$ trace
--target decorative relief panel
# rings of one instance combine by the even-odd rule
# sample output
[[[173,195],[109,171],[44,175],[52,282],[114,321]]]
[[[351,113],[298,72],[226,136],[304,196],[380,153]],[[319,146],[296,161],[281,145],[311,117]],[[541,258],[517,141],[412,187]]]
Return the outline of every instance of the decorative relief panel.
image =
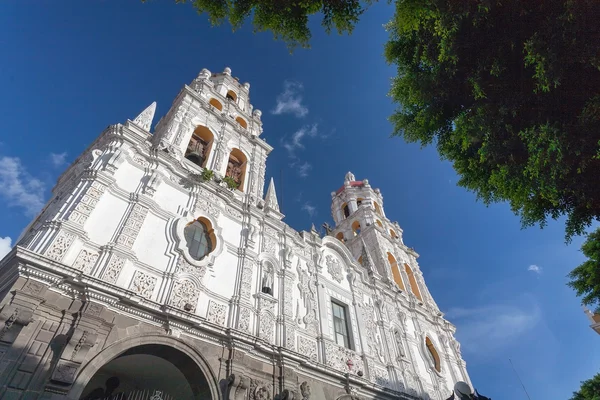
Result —
[[[60,262],[63,258],[73,242],[75,237],[73,234],[64,231],[60,231],[50,247],[46,250],[45,255],[50,258],[56,261]]]
[[[219,203],[205,199],[201,198],[203,199],[199,199],[196,203],[196,209],[199,209],[204,211],[210,215],[215,218],[218,218],[220,214]]]
[[[268,225],[264,225],[264,230],[266,234],[275,237],[277,237],[278,233],[278,231],[274,228]]]
[[[113,284],[116,283],[118,277],[125,263],[125,259],[115,255],[112,255],[103,275],[102,279],[107,283]]]
[[[142,271],[137,270],[135,273],[132,281],[128,289],[143,297],[147,298],[151,298],[157,281],[157,277],[153,276]]]
[[[252,287],[252,266],[255,265],[255,261],[247,261],[244,265],[242,272],[242,277],[240,293],[241,300],[246,302],[250,300],[251,293]]]
[[[296,335],[295,328],[292,326],[286,326],[286,338],[285,347],[293,351],[295,351],[296,347]]]
[[[228,205],[225,206],[225,212],[226,210],[227,214],[238,220],[241,220],[243,216],[241,211],[238,210]]]
[[[86,192],[75,206],[67,219],[81,225],[82,225],[86,222],[94,208],[95,208],[100,198],[105,191],[106,186],[98,181],[93,181]]]
[[[214,323],[218,325],[224,326],[226,320],[227,306],[223,304],[217,303],[213,301],[209,301],[207,320]]]
[[[309,339],[302,336],[298,336],[298,353],[302,354],[315,361],[317,360],[317,343],[315,339]]]
[[[273,337],[275,324],[275,320],[272,314],[268,312],[263,310],[260,315],[260,320],[259,337],[271,343],[273,342]]]
[[[275,239],[270,237],[271,236],[264,236],[263,248],[263,252],[264,251],[271,254],[276,255],[276,249],[277,243]]]
[[[125,223],[120,232],[116,240],[116,242],[130,248],[132,247],[143,224],[145,218],[148,212],[148,208],[136,203],[132,208],[129,214],[126,219]]]
[[[293,317],[293,280],[287,276],[285,279],[285,292],[283,293],[284,297],[284,309],[283,311],[285,316],[289,317]]]
[[[251,311],[250,309],[243,307],[241,307],[239,316],[238,329],[246,333],[250,333],[250,329]]]
[[[367,343],[368,347],[368,353],[373,355],[377,355],[376,334],[376,327],[374,319],[374,308],[371,304],[367,303],[361,307],[362,315],[365,326],[365,330]]]
[[[364,373],[364,364],[362,358],[352,350],[340,346],[332,342],[326,341],[325,344],[325,356],[327,365],[340,371],[346,372],[349,370],[354,373],[361,371]],[[350,360],[351,362],[349,367],[348,361]]]
[[[343,278],[343,270],[339,260],[330,255],[327,255],[326,260],[327,267],[327,271],[333,278],[335,280],[340,284]]]
[[[82,249],[79,254],[73,265],[73,267],[84,272],[84,273],[89,274],[99,258],[99,254],[91,250]]]
[[[200,291],[194,282],[188,279],[184,279],[175,282],[170,296],[169,305],[193,313],[195,311],[199,296]]]
[[[371,377],[371,381],[377,384],[382,386],[391,388],[391,383],[389,377],[388,371],[384,369],[376,367],[375,366],[372,370]]]
[[[176,268],[178,274],[189,274],[197,277],[202,283],[202,280],[205,275],[207,270],[206,266],[197,266],[193,265],[186,261],[184,257],[180,255],[177,262],[177,270]]]

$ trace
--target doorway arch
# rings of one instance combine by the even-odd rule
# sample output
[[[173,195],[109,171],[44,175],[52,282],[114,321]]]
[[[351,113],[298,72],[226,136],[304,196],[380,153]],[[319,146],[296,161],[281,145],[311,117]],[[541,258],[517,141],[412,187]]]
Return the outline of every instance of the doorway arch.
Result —
[[[216,380],[207,362],[197,351],[182,340],[167,336],[152,334],[117,342],[104,349],[82,368],[68,396],[69,399],[76,400],[90,398],[91,393],[97,396],[101,394],[132,393],[161,391],[163,399],[171,398],[184,400],[219,399],[220,394]]]

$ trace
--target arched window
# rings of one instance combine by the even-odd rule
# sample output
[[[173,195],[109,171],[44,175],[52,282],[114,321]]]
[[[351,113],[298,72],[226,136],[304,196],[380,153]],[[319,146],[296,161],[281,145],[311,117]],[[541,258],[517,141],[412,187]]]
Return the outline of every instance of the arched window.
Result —
[[[390,229],[390,236],[395,239],[396,237],[397,239],[397,235],[393,229]]]
[[[226,172],[226,176],[231,178],[238,184],[237,189],[243,191],[244,187],[245,173],[246,171],[247,159],[245,155],[241,150],[234,148],[229,155],[229,159]]]
[[[236,119],[236,120],[242,128],[247,129],[247,125],[246,121],[242,118],[238,116]]]
[[[437,372],[441,372],[441,367],[440,358],[436,349],[429,337],[426,337],[426,346],[430,356],[432,364]]]
[[[364,199],[362,198],[357,198],[357,208],[358,206],[359,208],[362,203]]]
[[[196,260],[201,260],[215,248],[215,235],[209,221],[204,218],[200,218],[188,224],[184,229],[184,237],[186,241],[188,250],[191,257]]]
[[[216,108],[220,111],[222,111],[223,107],[221,103],[216,99],[215,98],[211,98],[210,102],[209,100],[209,104],[210,104]]]
[[[342,232],[339,232],[336,234],[336,238],[342,242],[342,243],[345,242],[344,236]]]
[[[381,221],[380,220],[376,220],[377,225],[382,228],[383,228],[383,225]]]
[[[358,221],[354,221],[352,224],[352,229],[354,233],[355,236],[359,234],[360,234],[361,227],[359,222]]]
[[[205,167],[208,159],[213,142],[214,136],[208,128],[204,126],[198,126],[194,131],[186,149],[185,158],[197,165],[201,167]]]
[[[392,254],[388,252],[387,254],[388,256],[388,262],[389,262],[392,273],[393,278],[398,287],[402,290],[405,290],[405,288],[398,265],[398,264],[395,258]]]
[[[377,214],[382,215],[381,209],[378,203],[374,202],[373,201],[375,211]]]
[[[226,95],[226,97],[227,99],[235,102],[236,100],[237,102],[237,95],[234,91],[230,90],[229,90]]]
[[[342,206],[343,213],[345,218],[347,218],[350,214],[350,212],[349,207],[347,203],[344,203]]]
[[[421,302],[423,301],[413,272],[412,270],[408,264],[404,264],[406,273],[408,275],[410,287],[412,292]]]

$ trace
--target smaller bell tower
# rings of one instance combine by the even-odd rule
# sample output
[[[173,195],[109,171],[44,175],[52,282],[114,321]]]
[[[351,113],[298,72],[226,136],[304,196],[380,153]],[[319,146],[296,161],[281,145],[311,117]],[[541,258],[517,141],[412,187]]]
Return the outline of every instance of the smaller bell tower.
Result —
[[[357,180],[353,173],[349,172],[345,175],[344,184],[337,191],[331,193],[332,198],[331,209],[335,227],[330,234],[345,244],[348,249],[364,268],[384,281],[388,282],[420,303],[428,302],[437,311],[437,306],[430,295],[417,262],[418,255],[413,249],[406,246],[403,241],[403,231],[397,222],[390,221],[385,214],[383,197],[379,189],[371,187],[367,179]]]

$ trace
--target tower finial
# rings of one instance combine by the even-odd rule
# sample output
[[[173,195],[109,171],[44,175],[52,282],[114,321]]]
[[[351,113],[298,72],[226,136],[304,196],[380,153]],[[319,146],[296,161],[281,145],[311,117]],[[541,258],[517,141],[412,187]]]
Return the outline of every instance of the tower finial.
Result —
[[[273,178],[271,178],[267,192],[265,198],[265,208],[273,210],[279,212],[279,207],[275,189],[274,182]]]
[[[134,119],[133,123],[134,123],[141,128],[147,131],[150,131],[156,108],[156,102],[153,102]]]
[[[353,173],[349,171],[345,176],[345,181],[349,181],[352,182],[356,180],[354,175]]]

